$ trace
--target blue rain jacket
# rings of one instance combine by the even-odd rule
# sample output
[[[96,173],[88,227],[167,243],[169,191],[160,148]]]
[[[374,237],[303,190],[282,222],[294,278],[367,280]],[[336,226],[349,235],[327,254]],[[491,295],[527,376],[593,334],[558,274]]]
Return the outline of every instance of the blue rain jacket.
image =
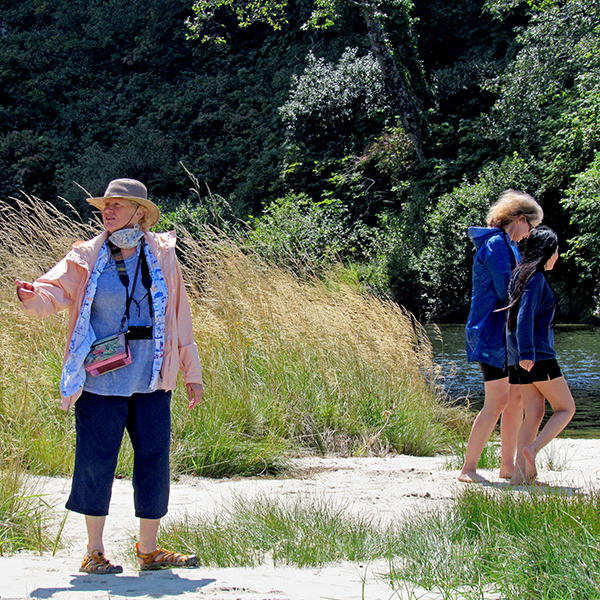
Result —
[[[554,336],[553,325],[556,302],[556,297],[542,272],[537,272],[527,284],[520,301],[516,327],[514,331],[509,331],[507,337],[508,365],[516,365],[522,360],[530,360],[534,362],[556,358],[556,353],[554,349]]]
[[[520,260],[520,255],[517,246],[502,228],[470,227],[468,233],[476,248],[472,271],[472,289],[471,306],[466,328],[466,337],[467,357],[469,362],[482,362],[502,369],[506,365],[505,311],[497,313],[493,311],[506,305],[509,284],[512,272]]]

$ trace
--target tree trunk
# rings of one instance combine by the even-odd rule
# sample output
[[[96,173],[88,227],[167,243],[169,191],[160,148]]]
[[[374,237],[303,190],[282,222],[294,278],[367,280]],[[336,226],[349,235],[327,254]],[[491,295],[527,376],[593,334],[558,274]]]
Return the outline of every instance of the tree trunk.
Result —
[[[373,6],[366,3],[362,5],[363,15],[367,25],[369,37],[373,51],[381,69],[386,87],[392,99],[394,110],[399,114],[406,132],[414,147],[418,160],[424,163],[424,155],[422,145],[422,135],[408,91],[399,71],[395,60],[391,52],[382,26]]]

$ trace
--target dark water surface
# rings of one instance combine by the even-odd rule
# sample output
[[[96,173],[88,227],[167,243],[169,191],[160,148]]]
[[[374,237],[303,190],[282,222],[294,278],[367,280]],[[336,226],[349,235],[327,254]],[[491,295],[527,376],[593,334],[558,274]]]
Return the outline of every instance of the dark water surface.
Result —
[[[564,434],[573,437],[587,437],[600,438],[600,328],[574,325],[557,325],[555,329],[555,346],[558,361],[575,399],[577,412]],[[436,361],[442,368],[445,386],[450,396],[456,399],[468,399],[473,409],[477,410],[481,408],[484,396],[483,381],[478,363],[467,363],[465,347],[464,325],[440,325],[438,333],[433,325],[426,327],[432,343]],[[547,414],[552,411],[547,403]]]

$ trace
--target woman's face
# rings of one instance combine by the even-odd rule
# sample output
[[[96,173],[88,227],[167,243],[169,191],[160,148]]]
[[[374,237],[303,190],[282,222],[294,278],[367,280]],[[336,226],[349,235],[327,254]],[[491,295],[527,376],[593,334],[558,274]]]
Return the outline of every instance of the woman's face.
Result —
[[[143,213],[136,204],[126,199],[118,198],[114,198],[105,202],[102,212],[102,218],[105,229],[111,233],[120,229],[127,228],[131,228],[141,220]]]
[[[528,237],[533,227],[529,222],[525,216],[521,215],[517,220],[515,224],[515,236],[514,241],[518,242]]]
[[[504,229],[513,242],[519,242],[525,238],[528,237],[531,229],[539,223],[531,224],[524,215],[520,215],[510,222]]]
[[[558,250],[558,246],[555,251],[551,257],[548,260],[544,266],[545,271],[549,271],[553,269],[557,260],[559,256]]]

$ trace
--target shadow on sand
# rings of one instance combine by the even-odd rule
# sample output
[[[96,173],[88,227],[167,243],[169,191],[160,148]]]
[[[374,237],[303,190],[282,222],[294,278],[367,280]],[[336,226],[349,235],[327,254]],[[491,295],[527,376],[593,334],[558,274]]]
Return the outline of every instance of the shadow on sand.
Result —
[[[489,487],[506,491],[526,491],[532,493],[552,495],[553,494],[572,495],[581,490],[581,487],[558,485],[553,485],[540,482],[536,482],[527,484],[514,485],[508,481],[504,482],[497,482],[483,481],[478,483],[484,487]]]
[[[109,598],[113,595],[132,598],[150,595],[155,598],[172,598],[184,593],[195,592],[217,580],[208,578],[194,579],[190,577],[191,573],[187,570],[185,577],[174,571],[164,570],[165,571],[141,572],[137,575],[124,574],[120,575],[109,575],[83,574],[73,575],[68,587],[60,587],[38,588],[30,592],[30,598],[48,599],[60,592],[71,592],[76,599],[78,592],[106,591]]]

